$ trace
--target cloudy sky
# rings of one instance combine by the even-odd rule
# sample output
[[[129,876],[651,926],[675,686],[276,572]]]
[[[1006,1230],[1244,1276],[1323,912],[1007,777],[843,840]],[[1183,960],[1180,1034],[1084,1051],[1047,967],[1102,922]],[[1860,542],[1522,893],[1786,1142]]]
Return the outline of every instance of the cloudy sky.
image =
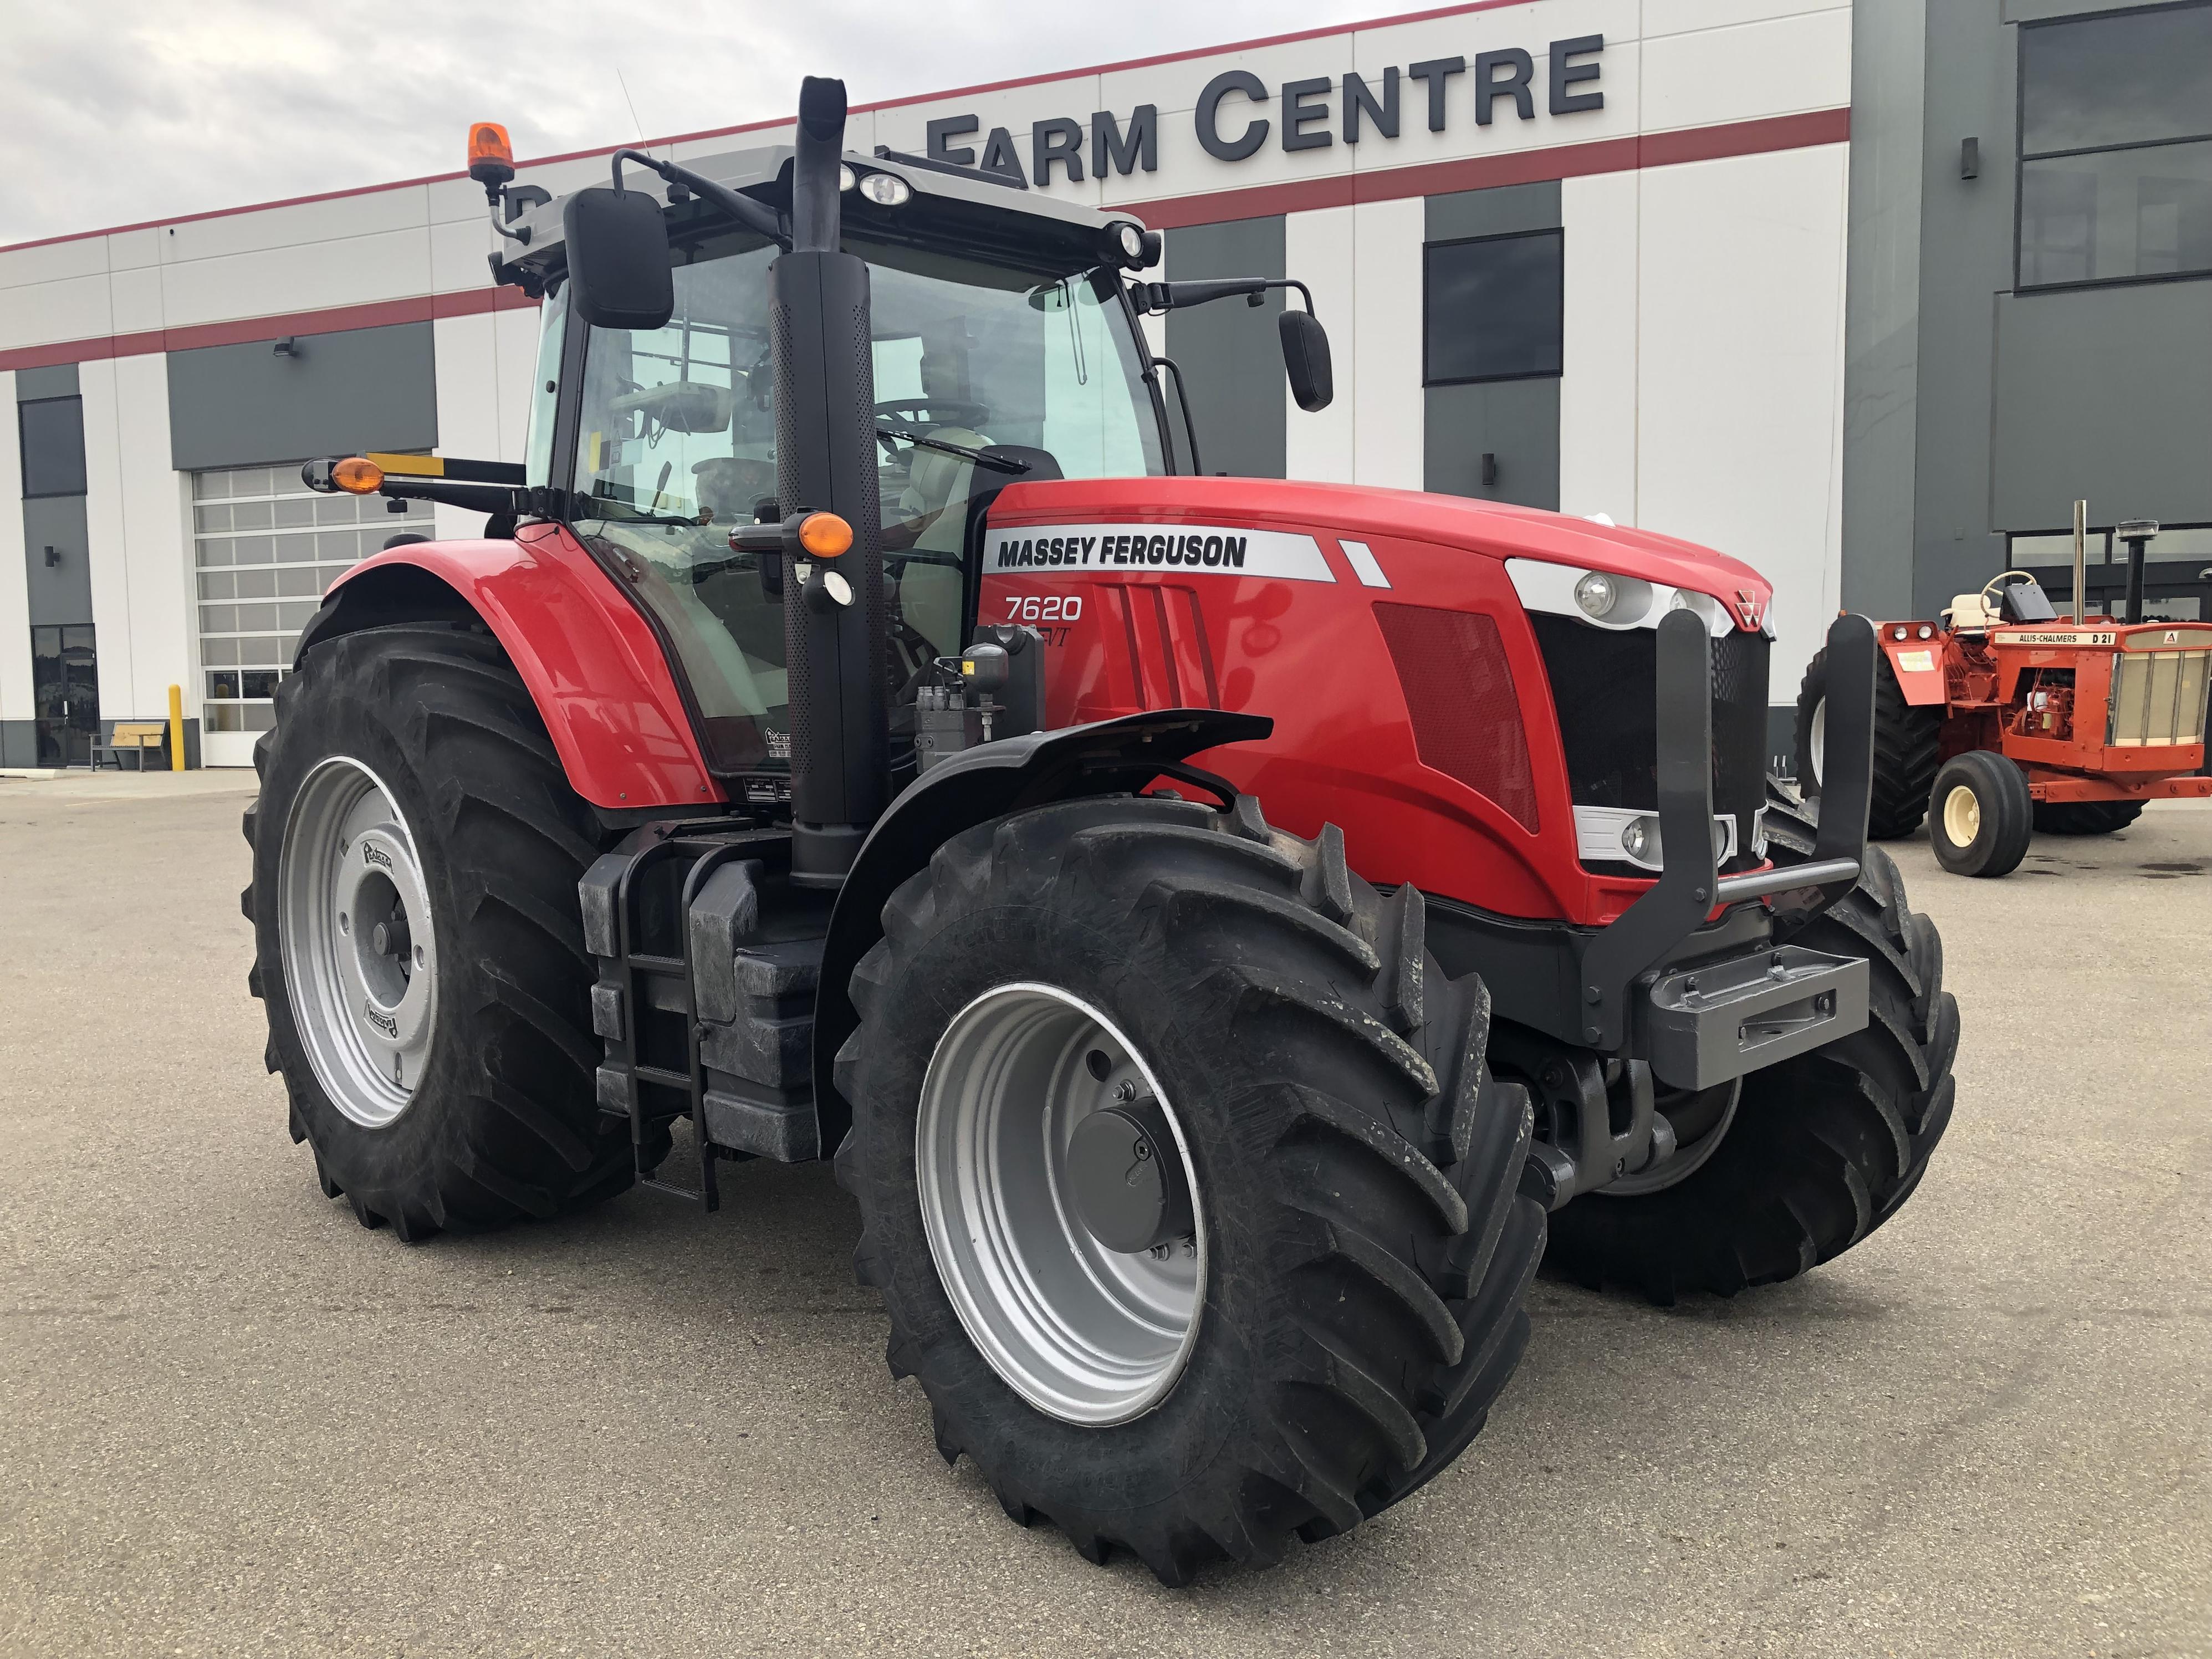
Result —
[[[1225,42],[1411,9],[1403,0],[1081,0],[1062,4],[952,0],[818,0],[767,4],[759,0],[526,0],[517,5],[483,0],[387,0],[342,6],[295,0],[0,0],[0,244],[456,169],[471,119],[503,120],[525,158],[788,114],[802,73],[842,74],[855,103]]]

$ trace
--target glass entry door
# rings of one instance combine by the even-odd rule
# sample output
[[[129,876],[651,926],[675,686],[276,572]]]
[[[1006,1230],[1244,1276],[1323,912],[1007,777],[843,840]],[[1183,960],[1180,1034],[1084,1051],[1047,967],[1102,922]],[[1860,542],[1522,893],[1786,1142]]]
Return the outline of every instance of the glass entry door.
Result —
[[[88,766],[100,732],[94,629],[90,624],[33,626],[32,635],[37,764],[42,767]]]

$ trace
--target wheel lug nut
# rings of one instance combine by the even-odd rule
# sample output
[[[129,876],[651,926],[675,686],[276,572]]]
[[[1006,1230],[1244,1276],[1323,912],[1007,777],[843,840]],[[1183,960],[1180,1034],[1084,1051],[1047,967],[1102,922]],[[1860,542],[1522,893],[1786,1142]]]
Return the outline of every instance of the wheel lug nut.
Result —
[[[1134,1100],[1138,1093],[1138,1085],[1133,1079],[1125,1079],[1115,1088],[1114,1096],[1116,1102],[1126,1104]]]

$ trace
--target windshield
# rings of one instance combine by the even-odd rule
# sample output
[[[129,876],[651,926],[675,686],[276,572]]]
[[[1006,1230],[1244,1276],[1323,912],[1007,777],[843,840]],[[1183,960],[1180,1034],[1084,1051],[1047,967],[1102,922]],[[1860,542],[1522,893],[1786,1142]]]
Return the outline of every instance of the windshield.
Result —
[[[777,250],[755,238],[726,234],[676,254],[674,313],[658,331],[593,330],[587,347],[574,483],[580,526],[628,556],[638,592],[671,635],[706,724],[712,764],[723,772],[781,767],[788,755],[782,604],[764,589],[756,559],[731,552],[729,527],[774,511],[775,475],[767,270]],[[976,490],[1007,477],[953,451],[1012,444],[1048,452],[1065,477],[1144,476],[1165,470],[1139,355],[1108,271],[1055,277],[914,249],[848,241],[871,265],[873,364],[894,731],[908,727],[915,689],[932,659],[960,650],[969,609],[968,503]]]

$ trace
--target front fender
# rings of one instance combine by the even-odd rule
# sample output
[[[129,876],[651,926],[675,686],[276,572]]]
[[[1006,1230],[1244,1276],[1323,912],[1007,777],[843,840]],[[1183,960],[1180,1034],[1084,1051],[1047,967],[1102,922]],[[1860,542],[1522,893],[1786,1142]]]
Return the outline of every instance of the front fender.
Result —
[[[659,641],[638,611],[572,535],[556,524],[523,526],[514,540],[407,543],[366,559],[340,579],[301,637],[300,652],[342,634],[396,623],[475,617],[490,629],[516,668],[544,720],[572,787],[593,805],[620,810],[659,806],[690,809],[725,798],[705,763],[683,700]]]
[[[1942,706],[1948,702],[1948,681],[1944,665],[1946,640],[1941,634],[1924,640],[1917,637],[1917,624],[1910,625],[1906,640],[1897,639],[1897,624],[1876,624],[1877,637],[1908,706]]]
[[[1139,790],[1169,764],[1224,744],[1266,738],[1274,725],[1266,717],[1199,708],[1170,708],[1007,738],[973,748],[936,765],[905,789],[872,827],[835,900],[817,991],[812,1066],[821,1149],[833,1154],[850,1122],[850,1107],[834,1084],[835,1054],[860,1023],[846,991],[852,970],[880,936],[882,908],[899,884],[926,866],[937,848],[958,832],[988,820],[1060,799]]]

